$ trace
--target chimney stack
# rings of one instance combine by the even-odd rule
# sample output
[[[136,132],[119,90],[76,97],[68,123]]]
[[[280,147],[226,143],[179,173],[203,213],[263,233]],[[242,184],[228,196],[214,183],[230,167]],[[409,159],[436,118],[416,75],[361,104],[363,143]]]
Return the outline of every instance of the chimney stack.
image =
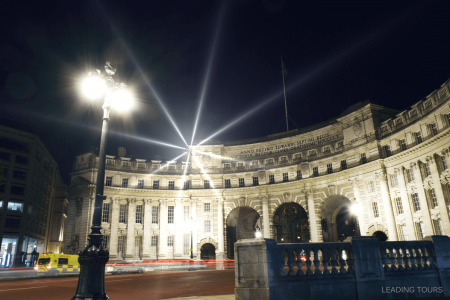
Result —
[[[121,157],[125,157],[126,155],[126,148],[124,147],[119,147],[118,150],[118,156]]]

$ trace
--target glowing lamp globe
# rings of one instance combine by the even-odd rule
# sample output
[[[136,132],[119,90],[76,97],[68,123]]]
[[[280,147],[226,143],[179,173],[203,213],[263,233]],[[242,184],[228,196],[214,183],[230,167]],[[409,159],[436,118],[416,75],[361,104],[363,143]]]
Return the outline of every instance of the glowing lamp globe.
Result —
[[[357,215],[361,212],[361,208],[360,204],[356,204],[356,203],[351,206],[351,210],[352,214]]]
[[[83,91],[88,98],[92,99],[96,99],[102,96],[104,92],[104,84],[102,80],[100,78],[96,77],[89,77],[84,81],[83,86]]]
[[[130,93],[125,89],[119,89],[111,94],[110,97],[110,101],[113,108],[119,111],[130,111],[133,106],[133,98],[132,98]]]

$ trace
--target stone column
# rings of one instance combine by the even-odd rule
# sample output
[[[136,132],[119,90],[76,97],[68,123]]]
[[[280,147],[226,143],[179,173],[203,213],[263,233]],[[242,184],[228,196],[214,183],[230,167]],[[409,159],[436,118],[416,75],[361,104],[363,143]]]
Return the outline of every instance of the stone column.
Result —
[[[429,236],[433,235],[433,228],[431,223],[431,219],[427,199],[423,185],[423,180],[422,175],[420,171],[419,164],[419,162],[413,162],[412,164],[411,162],[411,167],[414,171],[414,175],[417,189],[417,192],[419,196],[421,212],[422,212],[422,220],[424,224],[425,228],[425,236]]]
[[[160,218],[159,223],[160,233],[159,237],[160,237],[158,253],[158,259],[163,259],[167,258],[167,227],[168,217],[167,204],[167,200],[159,200],[160,204]]]
[[[363,207],[364,207],[362,198],[361,198],[359,185],[360,181],[356,178],[353,178],[349,180],[353,182],[353,189],[355,200],[355,204],[358,204],[361,208],[361,213],[356,216],[359,224],[360,232],[361,236],[363,236],[367,235],[367,220],[364,216],[364,211]],[[335,230],[332,231],[336,232]]]
[[[318,242],[317,221],[313,197],[313,191],[310,189],[306,189],[302,191],[305,193],[308,205],[308,212],[310,224],[311,238],[311,242],[316,243],[314,242]]]
[[[110,260],[117,259],[118,237],[119,215],[120,199],[116,198],[112,199],[111,200],[112,207],[111,222],[111,228],[110,243],[109,248],[110,256]]]
[[[151,200],[145,200],[144,213],[144,227],[143,248],[143,259],[150,259],[151,234],[151,219],[152,215],[151,208]]]
[[[410,200],[406,187],[406,178],[405,171],[403,167],[399,169],[395,169],[395,173],[397,174],[398,178],[403,209],[404,209],[406,228],[408,239],[411,241],[416,240],[416,234],[414,225],[413,220],[413,216],[412,214],[414,210],[411,208],[412,203]]]
[[[434,156],[427,157],[427,162],[429,163],[430,169],[432,176],[432,181],[433,185],[432,188],[434,188],[435,192],[438,202],[438,206],[440,214],[440,219],[442,223],[443,228],[446,235],[450,235],[450,223],[449,216],[447,212],[447,208],[445,200],[444,193],[441,182],[436,162]],[[445,151],[442,155],[446,155]]]
[[[179,258],[180,260],[183,254],[183,238],[182,233],[183,235],[183,231],[182,224],[183,226],[182,204],[182,199],[175,199],[175,206],[174,217],[175,227],[174,248],[174,258]]]
[[[384,170],[376,175],[376,179],[380,181],[381,193],[386,220],[387,224],[389,237],[389,241],[397,241],[398,239],[396,227],[395,222],[389,190],[387,179],[387,175]]]
[[[217,202],[218,208],[217,212],[218,226],[218,252],[216,256],[217,259],[223,259],[224,257],[224,224],[223,219],[224,221],[223,208],[224,198],[219,198]]]
[[[191,199],[190,201],[191,207],[191,216],[193,217],[192,222],[192,232],[193,238],[192,236],[193,246],[192,244],[193,251],[193,255],[195,259],[197,256],[197,242],[198,244],[197,237],[197,214],[196,210],[197,202],[195,199]]]
[[[263,196],[262,200],[263,214],[263,224],[264,228],[263,237],[269,239],[270,237],[270,225],[268,203],[269,203],[268,196]]]
[[[127,239],[126,237],[127,242],[125,259],[130,260],[134,259],[135,237],[134,231],[135,219],[135,199],[129,199],[128,201],[128,205],[127,226]]]

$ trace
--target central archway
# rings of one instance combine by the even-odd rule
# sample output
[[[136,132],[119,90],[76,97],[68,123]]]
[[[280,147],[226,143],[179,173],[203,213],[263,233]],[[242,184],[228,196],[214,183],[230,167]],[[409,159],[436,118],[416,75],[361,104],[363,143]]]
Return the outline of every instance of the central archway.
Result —
[[[303,207],[296,203],[286,203],[277,208],[275,213],[273,221],[275,232],[275,240],[279,243],[308,243],[310,240],[310,231],[308,219],[308,215]]]
[[[227,255],[229,259],[234,259],[234,245],[237,240],[244,239],[251,239],[255,238],[255,230],[257,222],[260,229],[261,227],[260,220],[260,216],[258,212],[254,209],[246,206],[241,206],[243,207],[238,207],[231,211],[227,218]]]

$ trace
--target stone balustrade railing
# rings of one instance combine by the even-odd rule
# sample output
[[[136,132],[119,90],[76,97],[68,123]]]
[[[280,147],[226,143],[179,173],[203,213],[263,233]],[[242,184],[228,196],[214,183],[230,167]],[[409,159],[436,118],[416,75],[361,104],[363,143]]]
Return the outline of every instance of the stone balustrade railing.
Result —
[[[235,298],[240,300],[247,299],[329,299],[393,299],[418,298],[450,296],[450,238],[446,236],[431,236],[422,241],[388,242],[380,242],[374,237],[353,237],[350,242],[336,243],[277,244],[275,240],[263,239],[239,240],[235,245]]]

